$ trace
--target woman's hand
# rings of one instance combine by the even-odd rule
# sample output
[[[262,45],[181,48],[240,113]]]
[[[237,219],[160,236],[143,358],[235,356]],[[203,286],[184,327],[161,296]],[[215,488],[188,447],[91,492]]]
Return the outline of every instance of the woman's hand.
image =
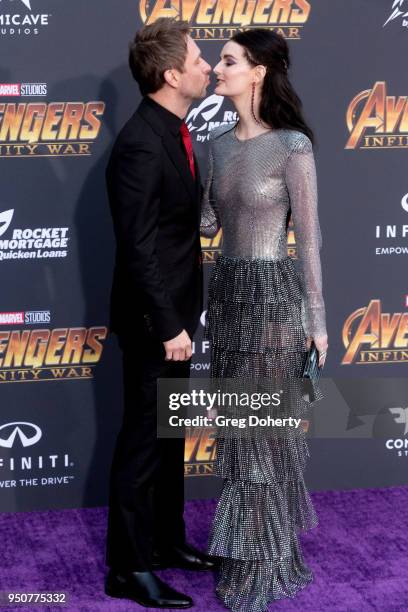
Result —
[[[319,367],[323,367],[325,362],[327,353],[328,345],[328,339],[327,335],[322,335],[314,337],[309,336],[307,339],[307,350],[309,350],[312,342],[312,340],[315,344],[319,354]]]

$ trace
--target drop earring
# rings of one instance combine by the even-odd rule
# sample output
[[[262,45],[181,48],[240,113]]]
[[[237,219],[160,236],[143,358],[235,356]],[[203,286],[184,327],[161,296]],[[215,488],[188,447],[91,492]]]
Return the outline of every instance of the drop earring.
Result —
[[[251,114],[254,120],[257,124],[262,125],[261,121],[258,120],[255,114],[255,88],[256,86],[254,82],[252,84],[251,107]]]

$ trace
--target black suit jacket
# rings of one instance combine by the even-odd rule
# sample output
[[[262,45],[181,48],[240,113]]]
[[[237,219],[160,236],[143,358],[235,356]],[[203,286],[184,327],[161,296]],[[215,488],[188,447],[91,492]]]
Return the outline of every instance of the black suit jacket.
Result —
[[[199,227],[202,190],[197,162],[195,182],[191,174],[186,156],[150,101],[144,98],[135,113],[123,127],[114,145],[106,172],[108,193],[117,246],[111,301],[111,330],[120,335],[127,335],[143,321],[162,342],[179,335],[184,327],[192,338],[198,323],[202,308],[202,275]]]

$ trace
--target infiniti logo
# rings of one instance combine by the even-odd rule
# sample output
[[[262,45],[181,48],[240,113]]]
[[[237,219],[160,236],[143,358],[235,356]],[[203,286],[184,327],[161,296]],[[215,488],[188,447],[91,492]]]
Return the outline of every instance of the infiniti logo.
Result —
[[[12,422],[0,426],[0,446],[6,448],[12,448],[17,437],[19,438],[23,447],[31,446],[37,443],[42,437],[42,431],[38,426],[27,422]],[[5,434],[8,437],[4,437]]]

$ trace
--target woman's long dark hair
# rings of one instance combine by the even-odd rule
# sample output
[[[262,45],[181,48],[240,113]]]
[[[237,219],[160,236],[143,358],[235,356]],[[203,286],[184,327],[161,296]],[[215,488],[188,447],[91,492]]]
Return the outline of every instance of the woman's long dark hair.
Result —
[[[244,48],[244,54],[249,63],[254,66],[259,65],[265,66],[267,71],[264,80],[261,95],[259,114],[262,121],[273,128],[282,128],[298,130],[308,136],[313,144],[314,140],[313,130],[306,124],[302,110],[302,103],[289,81],[287,71],[290,66],[289,49],[287,42],[282,36],[273,31],[263,28],[256,28],[236,33],[230,40],[237,43]]]

